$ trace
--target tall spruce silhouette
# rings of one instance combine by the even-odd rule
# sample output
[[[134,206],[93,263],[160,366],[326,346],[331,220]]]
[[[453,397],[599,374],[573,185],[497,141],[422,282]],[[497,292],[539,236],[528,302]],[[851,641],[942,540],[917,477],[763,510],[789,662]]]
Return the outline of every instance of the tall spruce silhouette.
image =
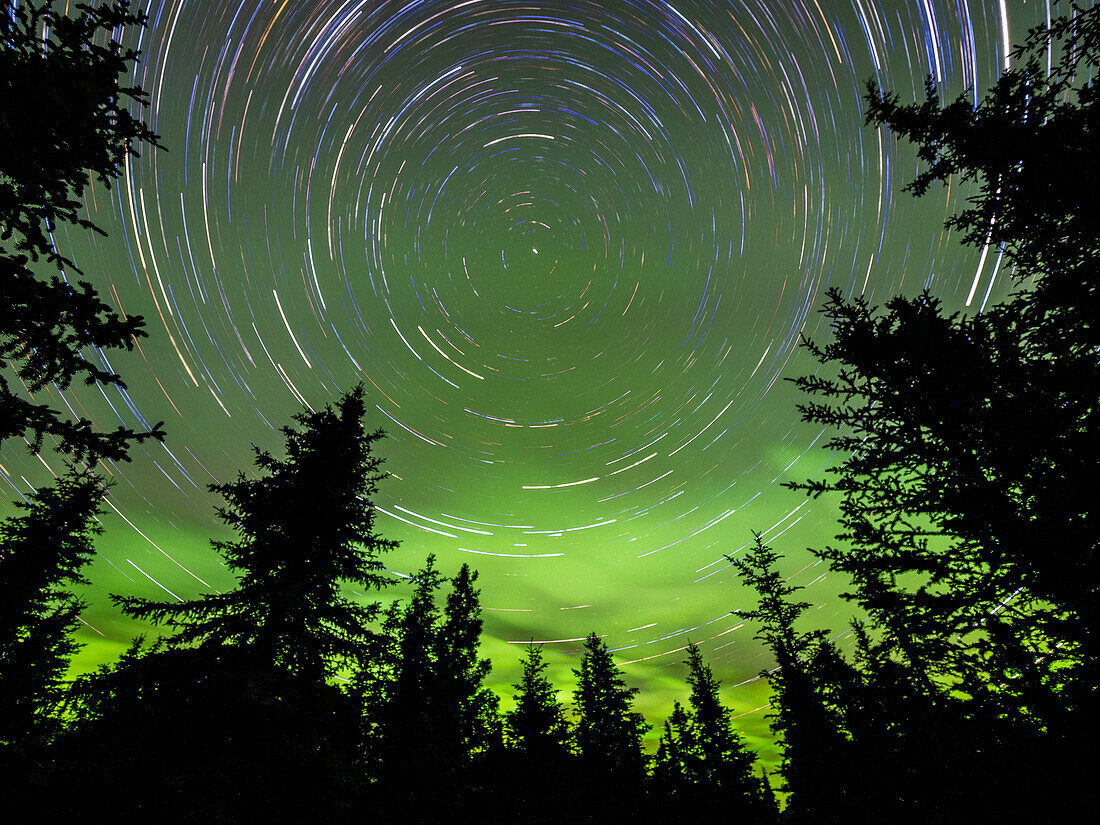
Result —
[[[694,734],[687,712],[681,702],[677,699],[668,718],[664,721],[651,777],[655,795],[669,808],[678,810],[686,797],[689,805],[693,804],[694,788],[694,778],[689,766],[691,754],[695,748]]]
[[[951,730],[952,758],[970,774],[969,788],[953,789],[956,814],[1061,820],[1094,797],[1093,784],[1077,764],[1053,769],[1054,754],[1089,747],[1086,733],[1096,727],[1098,606],[1097,555],[1100,520],[1093,482],[1100,446],[1100,181],[1096,73],[1100,63],[1100,9],[1069,6],[1067,15],[1029,33],[1008,70],[976,106],[968,96],[945,104],[931,79],[922,103],[902,105],[897,96],[869,85],[867,121],[915,144],[922,168],[908,189],[918,196],[947,179],[974,184],[976,192],[967,208],[947,221],[970,245],[1004,257],[1016,287],[1008,300],[976,312],[948,313],[933,295],[893,298],[882,310],[832,291],[824,310],[834,336],[825,345],[807,344],[822,369],[796,383],[814,399],[801,407],[803,418],[837,432],[826,447],[849,456],[825,478],[790,485],[811,495],[838,494],[841,513],[839,544],[815,551],[853,581],[850,595],[868,615],[872,642],[865,646],[862,701],[904,703],[922,724],[897,722],[893,746],[915,764],[924,731]],[[1071,797],[1041,790],[1062,783],[1081,789]]]
[[[473,821],[479,817],[492,793],[492,778],[485,770],[498,762],[503,748],[503,725],[499,715],[499,699],[484,683],[492,668],[490,660],[480,656],[481,613],[480,592],[475,586],[478,574],[464,564],[449,582],[450,588],[434,638],[434,682],[431,687],[433,727],[426,738],[438,749],[440,771],[435,777],[437,790],[444,799],[451,798],[455,818]]]
[[[344,668],[356,669],[371,660],[374,635],[369,625],[379,608],[352,601],[342,590],[349,585],[366,591],[389,583],[378,556],[395,545],[376,534],[371,499],[383,474],[371,446],[382,434],[364,432],[362,387],[349,391],[332,406],[295,416],[296,425],[284,428],[286,458],[256,449],[257,477],[212,486],[228,502],[218,514],[241,538],[213,543],[240,579],[238,589],[170,605],[131,597],[115,599],[129,615],[164,625],[172,632],[149,649],[138,643],[119,661],[77,681],[68,704],[73,723],[44,768],[41,800],[63,816],[80,812],[164,821],[340,820],[354,800],[353,779],[361,776],[361,727],[355,702],[330,682]]]
[[[492,668],[490,660],[480,658],[479,647],[482,627],[480,592],[475,586],[479,574],[464,563],[458,573],[450,581],[451,588],[444,603],[442,621],[435,638],[436,695],[438,734],[445,748],[451,751],[449,761],[465,767],[471,757],[502,745],[502,725],[499,716],[499,699],[484,684]]]
[[[368,731],[368,775],[375,785],[373,798],[382,818],[398,822],[432,821],[436,811],[445,808],[459,818],[480,798],[488,778],[482,769],[487,760],[499,757],[502,733],[497,697],[483,684],[492,664],[479,656],[481,624],[480,591],[474,586],[477,576],[466,564],[448,581],[435,567],[435,555],[429,555],[424,566],[413,575],[414,591],[407,603],[394,602],[382,622],[378,655],[355,679],[350,691],[361,698]],[[434,808],[416,804],[426,781],[432,783]],[[441,609],[436,597],[448,582],[451,588]]]
[[[71,656],[78,647],[72,636],[84,604],[72,593],[75,586],[88,583],[81,570],[94,557],[93,537],[102,531],[96,520],[104,493],[103,481],[89,471],[71,468],[53,484],[35,491],[26,501],[15,504],[24,512],[0,522],[0,748],[5,762],[48,742],[57,729],[57,710],[64,691],[64,678]]]
[[[654,781],[657,793],[668,798],[668,816],[698,822],[734,820],[743,823],[765,822],[775,815],[760,779],[754,775],[755,758],[733,726],[729,709],[722,705],[718,694],[720,685],[709,665],[704,662],[698,646],[691,643],[688,647],[688,684],[691,689],[687,709],[677,701],[662,733],[654,768]]]
[[[515,706],[505,714],[504,721],[508,749],[498,763],[497,815],[492,821],[528,823],[551,823],[570,821],[580,815],[572,800],[562,796],[561,789],[574,784],[572,741],[564,709],[558,698],[558,691],[546,674],[547,666],[541,646],[532,643],[527,646],[523,657],[521,678],[513,685]]]
[[[908,189],[921,196],[933,183],[955,177],[978,187],[969,208],[947,221],[973,246],[1002,251],[1017,282],[1013,297],[980,313],[948,314],[932,295],[892,299],[881,313],[862,300],[831,293],[825,308],[834,336],[825,346],[807,345],[824,369],[796,383],[816,400],[801,406],[804,419],[838,431],[827,447],[852,456],[830,470],[831,478],[792,485],[812,495],[839,493],[843,544],[820,553],[853,579],[853,595],[915,668],[977,684],[992,667],[1024,708],[1053,707],[1051,692],[1074,704],[1091,705],[1097,673],[1099,516],[1091,482],[1100,453],[1100,410],[1095,401],[1100,379],[1100,158],[1097,143],[1096,69],[1100,60],[1100,9],[1093,7],[1034,30],[1016,54],[1016,62],[976,106],[968,97],[944,104],[930,81],[923,104],[900,105],[897,96],[869,87],[867,120],[915,143],[924,167]],[[1054,58],[1052,72],[1046,66],[1048,46]]]
[[[55,244],[55,230],[65,223],[104,234],[82,211],[84,192],[93,178],[108,189],[120,173],[122,165],[142,144],[157,146],[157,137],[133,112],[147,104],[147,95],[138,87],[125,86],[123,80],[139,57],[138,51],[123,48],[113,37],[124,26],[144,26],[146,18],[125,1],[61,10],[51,3],[23,2],[11,5],[0,18],[0,227],[0,278],[5,298],[0,311],[0,442],[27,434],[33,451],[41,449],[45,437],[55,438],[59,450],[81,460],[126,459],[130,444],[150,438],[163,438],[160,424],[142,433],[123,426],[111,432],[98,431],[88,418],[74,418],[37,400],[37,393],[51,385],[65,389],[74,381],[125,388],[105,359],[89,359],[82,350],[132,349],[136,337],[145,336],[141,317],[120,315],[100,299],[89,282],[75,279],[82,272]],[[27,392],[14,391],[6,374],[10,369]]]
[[[545,673],[547,666],[540,645],[530,644],[525,650],[520,681],[513,685],[515,706],[505,716],[505,724],[510,745],[535,764],[560,760],[569,754],[570,735],[563,707],[557,698],[558,692]]]
[[[573,694],[575,717],[575,734],[587,815],[598,821],[630,821],[632,811],[637,810],[645,768],[641,737],[650,729],[642,714],[632,709],[638,688],[628,687],[609,650],[596,633],[592,632],[586,639],[580,667],[573,671],[577,681]]]
[[[435,596],[445,580],[435,566],[435,555],[428,555],[424,566],[413,575],[414,591],[407,603],[396,601],[389,607],[382,622],[376,656],[356,677],[353,690],[361,698],[366,719],[369,777],[379,786],[377,796],[379,807],[400,810],[406,807],[423,777],[441,774],[443,756],[435,745],[433,691],[435,680],[435,637],[440,615]]]
[[[697,645],[691,643],[688,647],[688,674],[690,719],[695,730],[695,738],[700,759],[697,770],[706,784],[731,789],[751,795],[756,786],[751,777],[754,758],[745,749],[743,741],[732,725],[730,709],[722,705],[718,693],[720,685],[709,665],[705,663]]]
[[[822,630],[804,631],[795,625],[811,604],[794,599],[800,587],[788,583],[777,570],[778,554],[757,536],[753,547],[743,556],[730,559],[744,583],[757,593],[757,603],[752,609],[736,611],[741,617],[759,624],[755,637],[769,647],[776,659],[777,668],[763,673],[773,688],[771,727],[784,748],[780,773],[789,799],[783,816],[790,822],[846,822],[859,811],[858,798],[851,789],[860,779],[850,773],[850,747],[835,710],[827,700],[813,663],[829,648]]]
[[[228,503],[217,511],[220,518],[240,535],[239,541],[213,541],[229,568],[241,576],[238,588],[223,594],[208,594],[180,603],[161,603],[134,597],[111,597],[132,618],[151,620],[174,631],[167,643],[172,647],[233,646],[261,662],[316,681],[324,681],[343,667],[359,667],[370,658],[373,635],[368,624],[378,616],[378,603],[358,604],[341,590],[350,585],[366,591],[384,588],[393,579],[385,573],[379,557],[397,545],[376,533],[372,498],[385,474],[371,448],[383,433],[363,431],[363,391],[360,385],[331,406],[294,416],[299,427],[284,427],[286,458],[278,458],[257,447],[255,460],[260,476],[210,486]]]

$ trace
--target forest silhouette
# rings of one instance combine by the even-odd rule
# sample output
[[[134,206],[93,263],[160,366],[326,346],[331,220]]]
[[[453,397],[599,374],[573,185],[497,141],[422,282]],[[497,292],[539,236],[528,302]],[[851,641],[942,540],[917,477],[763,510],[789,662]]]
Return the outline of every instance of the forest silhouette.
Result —
[[[719,698],[719,683],[695,645],[687,647],[688,693],[661,726],[655,755],[642,749],[650,725],[634,707],[636,696],[596,631],[585,640],[569,707],[560,701],[539,645],[528,645],[510,711],[485,687],[491,664],[478,653],[482,625],[477,573],[466,565],[447,576],[430,556],[411,580],[412,596],[389,606],[348,596],[382,592],[398,579],[384,565],[395,544],[377,533],[372,499],[386,475],[374,450],[382,434],[367,430],[362,386],[286,425],[279,454],[256,448],[252,471],[210,488],[225,501],[216,513],[236,538],[212,543],[237,581],[236,589],[176,603],[113,596],[125,614],[160,628],[156,640],[137,639],[119,660],[78,678],[67,676],[82,602],[73,594],[94,551],[106,485],[96,471],[100,459],[123,460],[134,442],[165,437],[161,429],[102,431],[34,399],[44,387],[123,382],[84,358],[82,348],[129,348],[144,331],[142,318],[119,318],[78,274],[50,237],[60,223],[98,231],[79,211],[90,173],[110,187],[128,153],[158,148],[157,136],[130,111],[148,97],[122,83],[139,56],[109,39],[118,26],[145,24],[125,1],[62,12],[32,2],[0,18],[0,370],[0,441],[61,452],[69,469],[0,524],[0,771],[9,810],[49,821],[103,815],[119,821],[194,822],[777,823],[1064,823],[1097,806],[1088,754],[1097,730],[1097,468],[1100,455],[1100,161],[1095,78],[1100,65],[1100,10],[1076,8],[1024,38],[1008,70],[977,105],[964,96],[945,104],[931,79],[919,104],[868,85],[866,122],[915,145],[922,170],[908,188],[916,196],[949,179],[972,185],[970,206],[947,221],[970,246],[1002,249],[1016,282],[1010,298],[979,313],[947,313],[933,294],[893,298],[880,308],[834,290],[822,309],[832,328],[828,342],[803,341],[821,369],[794,382],[805,396],[801,417],[832,432],[827,448],[848,457],[820,478],[790,483],[793,494],[834,497],[841,513],[835,543],[811,551],[845,580],[860,615],[847,650],[807,624],[800,589],[778,574],[779,552],[760,540],[731,562],[757,599],[742,615],[773,654],[771,725],[783,754],[774,789]]]

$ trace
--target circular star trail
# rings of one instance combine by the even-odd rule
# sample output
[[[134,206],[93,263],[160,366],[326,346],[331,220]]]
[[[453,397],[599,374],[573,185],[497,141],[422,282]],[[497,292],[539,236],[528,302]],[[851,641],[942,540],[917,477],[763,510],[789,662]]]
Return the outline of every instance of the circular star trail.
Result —
[[[107,428],[166,420],[168,442],[135,450],[133,463],[116,466],[87,638],[119,644],[133,631],[104,604],[106,591],[185,597],[232,584],[205,541],[218,531],[206,485],[250,467],[252,445],[277,450],[280,427],[305,404],[315,409],[362,381],[392,477],[379,493],[380,529],[403,544],[387,563],[406,574],[434,551],[446,572],[467,561],[481,571],[488,651],[506,680],[519,654],[509,643],[551,641],[548,652],[574,653],[586,632],[596,629],[640,680],[679,662],[688,639],[700,642],[727,684],[749,678],[768,662],[731,610],[748,603],[727,562],[758,531],[788,556],[789,573],[822,605],[821,624],[840,633],[851,611],[805,549],[833,533],[828,503],[808,503],[779,484],[817,474],[832,458],[799,420],[788,378],[813,369],[798,347],[799,336],[828,337],[816,310],[828,286],[877,300],[929,287],[953,306],[977,308],[1004,293],[998,256],[964,249],[941,226],[967,193],[943,188],[917,203],[900,190],[917,169],[912,151],[863,123],[861,99],[868,79],[916,100],[928,74],[952,94],[987,87],[1006,66],[1006,46],[1047,15],[1045,4],[983,0],[813,0],[546,2],[177,1],[148,4],[148,29],[124,34],[144,52],[136,80],[152,95],[147,117],[169,150],[131,159],[117,188],[89,190],[88,210],[110,237],[69,234],[62,239],[108,301],[146,319],[150,336],[132,356],[112,357],[129,392],[74,388],[63,401]],[[3,470],[17,494],[41,479],[44,468],[11,452]],[[734,706],[749,709],[755,696],[729,692]]]

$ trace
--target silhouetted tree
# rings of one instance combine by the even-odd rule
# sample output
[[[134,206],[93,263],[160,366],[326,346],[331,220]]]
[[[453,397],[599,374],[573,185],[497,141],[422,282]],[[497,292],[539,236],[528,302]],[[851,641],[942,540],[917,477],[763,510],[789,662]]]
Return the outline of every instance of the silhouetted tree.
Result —
[[[51,385],[65,390],[76,377],[89,384],[125,387],[104,358],[98,364],[81,353],[85,349],[132,348],[136,337],[145,335],[141,317],[119,317],[84,280],[71,285],[69,276],[81,274],[75,263],[56,249],[54,231],[64,223],[103,233],[81,210],[84,192],[93,177],[108,188],[141,143],[157,146],[157,137],[131,110],[144,106],[148,98],[140,88],[124,86],[122,80],[140,55],[111,38],[120,27],[145,24],[145,14],[132,12],[126,0],[94,6],[78,4],[74,13],[58,10],[50,3],[13,3],[0,18],[0,231],[0,274],[5,300],[0,306],[0,370],[12,370],[26,394],[13,390],[6,376],[0,374],[0,442],[29,432],[32,449],[38,451],[46,435],[57,439],[58,449],[79,459],[125,459],[131,442],[163,437],[159,423],[148,433],[120,427],[113,432],[99,432],[88,419],[73,420],[45,403],[35,403],[33,395]],[[47,276],[35,264],[42,256],[56,270]]]
[[[926,680],[895,655],[893,644],[872,639],[865,625],[855,625],[856,647],[853,662],[845,661],[834,647],[824,647],[813,663],[814,674],[825,700],[849,738],[849,769],[858,777],[859,816],[850,821],[872,823],[976,822],[994,813],[1003,821],[1035,820],[1046,806],[1049,792],[1041,773],[1034,772],[1029,751],[1044,744],[1026,729],[1017,728],[985,702],[976,701],[952,684]],[[1044,801],[1038,809],[1033,804],[1038,798]]]
[[[677,700],[670,715],[664,722],[652,770],[652,785],[660,804],[665,810],[679,813],[686,797],[690,806],[692,801],[694,778],[689,763],[696,744],[688,715],[682,704]],[[683,818],[693,818],[695,813],[687,813]]]
[[[499,715],[499,699],[484,684],[492,666],[490,660],[479,658],[479,648],[482,625],[479,590],[474,587],[478,574],[465,563],[452,581],[443,612],[443,620],[435,639],[436,691],[438,733],[446,748],[452,750],[451,760],[458,764],[466,763],[470,757],[501,745],[502,725]]]
[[[690,689],[689,704],[691,719],[696,732],[696,741],[701,758],[699,768],[706,783],[718,787],[730,786],[747,791],[756,785],[750,781],[754,758],[745,748],[741,737],[733,728],[730,710],[721,704],[718,694],[720,684],[709,665],[704,662],[698,646],[692,643],[688,648],[689,673],[687,679]]]
[[[811,495],[840,493],[842,544],[815,552],[852,580],[851,596],[867,611],[870,627],[854,670],[835,657],[820,668],[863,764],[891,775],[907,811],[881,799],[883,819],[972,821],[976,818],[1061,821],[1094,796],[1091,781],[1077,765],[1053,767],[1052,753],[1080,750],[1096,724],[1098,514],[1092,480],[1100,453],[1100,294],[1100,166],[1096,74],[1100,61],[1100,9],[1071,6],[1067,16],[1030,32],[1008,70],[976,107],[966,96],[944,105],[930,79],[923,104],[901,105],[897,96],[869,86],[867,120],[915,143],[923,168],[908,189],[920,196],[935,182],[951,180],[977,185],[969,207],[947,221],[970,244],[1003,256],[1017,283],[1011,299],[974,315],[948,314],[931,294],[890,300],[882,311],[833,291],[824,309],[834,336],[826,345],[806,344],[824,369],[796,383],[816,400],[801,407],[803,418],[838,432],[826,447],[849,457],[822,480],[790,485]],[[1081,789],[1072,798],[1049,792],[1057,783]],[[938,787],[936,804],[919,787]],[[951,782],[961,770],[968,780]]]
[[[481,628],[479,591],[475,588],[476,574],[465,564],[454,578],[442,611],[435,597],[447,581],[435,568],[435,555],[428,556],[424,567],[412,576],[416,588],[407,604],[395,602],[385,614],[377,657],[356,678],[351,692],[362,697],[369,734],[369,775],[376,781],[375,798],[384,818],[397,822],[432,821],[436,809],[445,807],[458,817],[482,795],[487,778],[481,768],[487,760],[496,759],[503,744],[497,697],[483,684],[492,664],[477,654]],[[424,781],[431,781],[436,808],[418,808],[414,800],[423,792]]]
[[[376,534],[372,498],[385,474],[379,469],[383,460],[372,455],[372,445],[383,434],[363,432],[364,407],[361,386],[345,394],[334,406],[294,416],[300,428],[283,427],[287,457],[281,460],[256,447],[255,463],[263,475],[210,486],[228,502],[218,516],[242,537],[237,541],[213,541],[229,568],[241,575],[238,589],[222,594],[209,594],[181,603],[160,603],[132,597],[112,597],[130,617],[153,620],[175,631],[168,643],[173,647],[230,645],[249,648],[250,656],[316,681],[323,681],[344,666],[359,667],[370,658],[371,632],[368,625],[378,615],[379,605],[355,603],[340,591],[343,584],[368,590],[384,588],[391,581],[378,558],[397,544]]]
[[[492,666],[490,660],[479,657],[479,647],[482,624],[479,590],[475,588],[477,573],[464,563],[457,575],[452,578],[441,621],[434,638],[434,682],[431,699],[433,727],[428,738],[437,748],[441,771],[437,777],[438,787],[454,800],[454,815],[460,819],[476,820],[492,793],[492,778],[485,769],[498,762],[503,750],[503,726],[499,714],[499,698],[484,685]]]
[[[720,811],[722,818],[732,817],[741,822],[763,821],[766,814],[759,778],[753,775],[755,758],[746,748],[741,737],[733,727],[730,710],[721,704],[718,694],[720,684],[714,676],[710,666],[704,663],[698,647],[693,644],[688,647],[688,684],[691,689],[688,704],[693,737],[691,772],[700,791],[704,807],[712,814]]]
[[[368,627],[379,607],[355,603],[340,591],[348,583],[366,591],[389,583],[377,557],[395,544],[376,535],[371,498],[384,475],[370,449],[381,433],[364,433],[362,387],[345,394],[334,406],[296,416],[297,427],[285,427],[286,457],[281,459],[256,449],[260,477],[212,486],[228,503],[218,514],[241,538],[213,543],[241,579],[237,590],[168,605],[135,598],[115,598],[129,615],[167,625],[174,633],[147,650],[137,645],[117,663],[78,681],[69,700],[72,730],[58,742],[40,788],[43,802],[69,817],[90,809],[120,817],[170,821],[339,820],[355,797],[351,780],[362,775],[360,712],[353,699],[327,682],[342,667],[358,667],[370,660],[373,634]]]
[[[51,749],[41,784],[28,794],[27,801],[57,821],[87,816],[97,821],[202,822],[330,822],[359,821],[353,808],[362,774],[358,705],[339,688],[293,672],[258,657],[252,647],[223,645],[168,649],[163,645],[143,648],[140,639],[119,661],[77,681],[70,697],[71,730]]]
[[[540,646],[531,643],[525,650],[521,680],[513,685],[516,705],[505,715],[504,722],[509,748],[499,761],[496,771],[499,781],[495,807],[498,813],[494,820],[504,823],[554,823],[573,820],[578,814],[574,799],[562,797],[561,788],[573,786],[571,738],[564,710],[558,699],[558,692],[545,673],[547,666]]]
[[[81,571],[94,555],[93,537],[102,531],[96,521],[104,492],[103,481],[90,472],[71,468],[52,485],[38,489],[26,501],[16,503],[23,513],[0,522],[0,748],[5,762],[19,759],[22,751],[47,742],[56,731],[55,714],[64,689],[63,678],[77,645],[71,636],[84,605],[71,591],[74,586],[88,583]]]
[[[778,666],[764,674],[773,688],[771,727],[783,746],[783,762],[780,770],[789,799],[783,815],[791,822],[846,822],[859,808],[859,801],[851,791],[851,785],[859,779],[850,772],[850,747],[837,715],[827,702],[812,664],[828,647],[823,630],[803,631],[796,628],[796,622],[809,606],[808,602],[791,600],[800,588],[785,581],[775,567],[780,556],[756,535],[754,547],[742,557],[730,559],[744,582],[757,593],[757,604],[753,609],[736,611],[746,619],[759,624],[755,637],[770,647]]]
[[[1098,112],[1095,79],[1100,52],[1100,9],[1071,9],[1070,16],[1033,31],[1017,55],[1018,65],[1002,77],[977,107],[963,97],[944,106],[930,81],[922,104],[900,105],[897,96],[869,87],[867,119],[915,142],[925,167],[908,189],[918,195],[951,176],[978,184],[971,206],[948,221],[973,245],[1002,249],[1018,281],[1013,299],[976,316],[946,315],[932,296],[893,299],[879,315],[866,302],[832,293],[825,310],[835,332],[832,342],[809,349],[830,372],[798,380],[802,389],[822,400],[802,407],[804,419],[839,430],[829,447],[853,455],[826,480],[793,485],[814,495],[833,490],[842,495],[842,546],[822,554],[854,579],[855,595],[877,623],[906,624],[897,641],[910,641],[911,664],[972,681],[987,670],[1016,672],[1023,661],[1042,661],[1047,674],[1021,678],[993,672],[991,679],[1062,696],[1068,704],[1088,705],[1096,679],[1098,511],[1091,481],[1100,452],[1100,408],[1094,403],[1100,379],[1100,154],[1095,151]],[[1019,703],[1033,708],[1051,705],[1049,699],[1033,693]],[[1044,66],[1048,45],[1055,59],[1051,73]]]
[[[760,779],[760,800],[761,820],[765,822],[774,822],[779,820],[780,814],[780,806],[770,779],[766,770],[762,768]]]
[[[828,469],[836,478],[791,485],[813,494],[840,492],[840,544],[816,552],[851,579],[853,596],[907,665],[926,679],[974,677],[990,668],[989,654],[1017,662],[1054,655],[1070,666],[1081,654],[1086,624],[1080,620],[1083,612],[1052,592],[1070,586],[1044,580],[1068,576],[1067,544],[1035,551],[1059,534],[1068,541],[1074,518],[1060,507],[1081,496],[1067,491],[1058,508],[1043,510],[1047,480],[1059,463],[1055,452],[1032,454],[1030,432],[1040,441],[1057,414],[1045,392],[1046,382],[1032,383],[1018,328],[994,313],[972,318],[945,317],[936,298],[893,299],[878,317],[863,299],[848,301],[831,292],[825,311],[834,323],[834,339],[823,349],[808,345],[824,364],[841,363],[838,377],[812,376],[798,380],[802,389],[826,400],[800,406],[804,419],[839,430],[829,446],[851,455],[844,463]],[[1070,476],[1050,483],[1058,488],[1084,468],[1077,456],[1069,462]],[[1067,520],[1047,533],[1037,529],[1058,516]],[[1089,454],[1080,432],[1065,435]],[[1088,540],[1081,536],[1075,544],[1087,555]]]
[[[435,555],[429,555],[423,568],[414,574],[415,589],[408,603],[394,602],[387,611],[380,630],[376,656],[356,676],[353,691],[362,697],[368,730],[369,776],[380,784],[378,803],[399,810],[405,807],[406,798],[425,776],[433,776],[439,772],[439,753],[430,739],[433,721],[432,692],[435,679],[434,644],[440,614],[435,598],[445,579],[435,568]]]
[[[526,648],[521,679],[513,686],[516,706],[505,715],[505,723],[510,745],[536,763],[563,757],[569,752],[570,736],[564,710],[557,697],[558,692],[545,674],[547,664],[544,659],[541,646],[531,644]]]
[[[582,787],[586,788],[585,801],[590,815],[597,821],[627,821],[639,802],[645,764],[642,749],[642,737],[649,728],[641,714],[631,709],[638,689],[627,686],[607,647],[594,631],[586,638],[580,668],[573,671],[578,680],[572,696],[576,715],[575,736],[583,776]]]
[[[1100,66],[1100,13],[1071,3],[1061,7],[1069,13],[1030,31],[1013,56],[1015,62],[975,106],[968,91],[945,105],[931,76],[926,82],[924,103],[903,105],[896,94],[881,91],[873,80],[868,83],[866,123],[887,126],[893,133],[914,143],[923,168],[905,190],[922,197],[933,184],[953,178],[977,185],[969,207],[948,219],[947,226],[962,231],[965,244],[1004,249],[1020,278],[1036,278],[1038,282],[1017,297],[1026,304],[1043,306],[1043,311],[1060,313],[1061,335],[1074,347],[1084,347],[1100,333],[1095,324],[1098,298],[1095,268],[1100,241],[1096,231],[1100,159],[1093,150],[1097,127],[1096,69]]]

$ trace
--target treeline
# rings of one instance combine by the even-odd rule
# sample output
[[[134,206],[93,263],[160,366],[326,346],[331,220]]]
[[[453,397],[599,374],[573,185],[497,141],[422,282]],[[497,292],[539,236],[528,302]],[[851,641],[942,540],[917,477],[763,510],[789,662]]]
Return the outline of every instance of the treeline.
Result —
[[[218,514],[239,538],[213,544],[240,581],[236,589],[175,603],[113,596],[127,615],[159,624],[165,632],[152,645],[139,638],[119,661],[69,683],[63,679],[80,608],[69,589],[90,557],[103,488],[93,474],[76,472],[32,496],[19,515],[0,524],[0,574],[8,617],[0,638],[4,685],[0,701],[0,737],[6,778],[17,777],[20,797],[62,816],[87,815],[91,810],[158,821],[321,821],[436,822],[442,814],[461,822],[614,822],[719,821],[734,811],[745,824],[775,821],[775,797],[718,697],[719,683],[695,646],[688,648],[690,694],[667,721],[655,759],[642,750],[649,727],[633,706],[635,696],[598,635],[589,635],[577,669],[570,713],[560,702],[539,646],[528,647],[512,710],[502,714],[497,696],[484,685],[492,665],[478,655],[482,623],[477,574],[465,565],[450,579],[436,569],[434,556],[411,578],[412,594],[385,609],[348,596],[386,587],[399,579],[382,568],[381,555],[394,546],[375,532],[372,496],[383,475],[370,447],[380,434],[364,432],[362,389],[358,388],[323,410],[297,416],[297,426],[284,428],[286,459],[256,450],[257,475],[212,487],[225,501]]]
[[[980,312],[947,315],[932,294],[893,298],[880,310],[858,296],[829,293],[830,340],[804,343],[821,368],[796,382],[806,395],[802,418],[834,433],[827,445],[839,458],[824,477],[789,486],[839,503],[837,544],[810,550],[849,584],[858,619],[841,638],[806,625],[807,602],[780,570],[781,556],[762,542],[729,560],[757,600],[744,615],[773,654],[771,724],[782,749],[783,812],[718,698],[718,683],[696,647],[688,647],[689,694],[663,725],[656,755],[646,756],[634,696],[598,635],[587,638],[568,709],[561,704],[538,646],[529,647],[511,711],[503,713],[485,683],[490,666],[477,652],[481,623],[476,574],[466,566],[447,579],[431,559],[411,578],[412,596],[385,609],[370,595],[394,582],[382,561],[394,544],[376,533],[371,502],[383,477],[359,388],[284,428],[285,456],[256,450],[254,474],[212,486],[225,502],[217,513],[235,538],[213,544],[239,582],[234,590],[171,603],[117,596],[123,613],[159,627],[156,641],[138,640],[119,661],[73,681],[65,679],[83,604],[72,594],[91,556],[105,490],[97,463],[124,460],[133,442],[164,437],[159,429],[105,433],[34,400],[34,393],[79,379],[106,386],[122,384],[106,363],[81,354],[131,345],[142,320],[115,316],[53,245],[57,222],[94,227],[77,213],[89,169],[108,185],[128,152],[157,138],[119,106],[145,97],[118,80],[137,56],[95,38],[143,19],[121,4],[76,10],[70,24],[47,8],[24,3],[0,18],[0,92],[21,104],[0,115],[0,276],[9,299],[0,310],[0,366],[23,382],[18,392],[0,375],[0,440],[23,438],[33,451],[50,444],[71,460],[63,476],[19,502],[20,513],[0,523],[0,779],[16,811],[33,808],[41,820],[89,815],[167,822],[327,821],[638,822],[942,823],[1071,821],[1097,805],[1090,754],[1097,730],[1098,524],[1095,474],[1100,463],[1100,162],[1095,78],[1100,67],[1100,11],[1069,6],[1062,17],[1028,34],[1008,71],[981,101],[942,102],[931,80],[923,103],[908,105],[870,85],[867,123],[915,143],[922,170],[909,189],[917,195],[948,181],[969,188],[971,201],[947,224],[1015,280],[1011,297]],[[44,280],[34,264],[41,257],[59,272]]]

